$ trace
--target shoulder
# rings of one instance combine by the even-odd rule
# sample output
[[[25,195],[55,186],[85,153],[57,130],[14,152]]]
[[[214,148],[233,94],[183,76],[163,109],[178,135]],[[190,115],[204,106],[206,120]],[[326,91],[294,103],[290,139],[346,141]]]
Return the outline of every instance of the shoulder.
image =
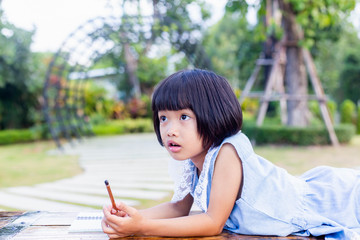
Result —
[[[223,166],[220,168],[227,169],[226,173],[234,167],[236,167],[236,168],[241,165],[241,160],[235,148],[232,144],[228,143],[224,143],[219,150],[219,152],[216,159],[216,163],[215,164],[217,169],[219,166]]]
[[[223,144],[226,143],[230,143],[234,145],[242,144],[240,145],[244,146],[251,147],[251,143],[247,136],[241,131],[239,131],[239,132],[229,137],[224,139]]]
[[[243,160],[248,158],[248,157],[254,153],[250,140],[247,137],[247,136],[240,131],[238,133],[232,136],[225,139],[220,147],[220,151],[223,147],[224,146],[229,145],[233,146],[233,148],[235,152],[239,157],[239,158]],[[229,148],[229,147],[230,146],[226,147]]]
[[[225,142],[227,143],[222,144],[221,149],[220,147],[219,152],[217,158],[230,158],[228,157],[236,158],[240,158],[237,153],[236,149],[233,144],[229,143]]]

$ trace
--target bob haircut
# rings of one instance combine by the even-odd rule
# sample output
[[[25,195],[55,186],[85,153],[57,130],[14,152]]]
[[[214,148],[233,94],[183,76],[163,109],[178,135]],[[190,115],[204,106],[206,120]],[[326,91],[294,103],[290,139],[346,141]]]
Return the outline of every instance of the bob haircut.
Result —
[[[210,71],[198,69],[192,70],[182,70],[175,73],[166,78],[158,84],[154,91],[152,99],[153,121],[154,127],[159,143],[163,146],[163,144],[160,133],[160,124],[158,112],[164,110],[175,111],[185,109],[189,109],[193,111],[196,117],[198,134],[203,140],[203,148],[213,147],[219,146],[225,138],[236,134],[242,128],[242,111],[239,102],[234,93],[231,87],[226,79]]]

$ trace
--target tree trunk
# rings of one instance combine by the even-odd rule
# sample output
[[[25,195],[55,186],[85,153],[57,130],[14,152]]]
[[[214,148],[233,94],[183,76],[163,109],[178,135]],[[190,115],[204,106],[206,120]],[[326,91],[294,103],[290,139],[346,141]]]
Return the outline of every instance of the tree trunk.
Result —
[[[282,0],[279,0],[280,7],[283,11],[283,22],[286,38],[287,49],[286,52],[286,58],[285,77],[286,91],[290,96],[299,95],[307,95],[308,93],[307,75],[302,50],[298,43],[303,37],[302,32],[295,20],[295,16],[290,5]],[[288,99],[287,104],[287,110],[288,120],[287,125],[292,126],[304,126],[308,125],[308,107],[306,98],[301,99],[297,100]]]
[[[126,43],[123,44],[124,54],[126,63],[125,68],[129,80],[133,87],[133,91],[134,97],[139,99],[141,96],[140,84],[139,80],[136,75],[136,73],[138,66],[138,61],[131,52],[131,48],[130,44],[126,42]]]

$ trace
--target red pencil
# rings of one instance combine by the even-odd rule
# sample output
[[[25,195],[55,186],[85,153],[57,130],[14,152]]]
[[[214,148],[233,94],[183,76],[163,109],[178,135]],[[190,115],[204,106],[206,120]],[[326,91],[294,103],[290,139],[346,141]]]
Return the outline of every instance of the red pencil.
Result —
[[[105,180],[105,184],[110,198],[112,205],[113,209],[117,210],[118,212],[118,208],[116,206],[112,192],[109,184],[108,180]]]

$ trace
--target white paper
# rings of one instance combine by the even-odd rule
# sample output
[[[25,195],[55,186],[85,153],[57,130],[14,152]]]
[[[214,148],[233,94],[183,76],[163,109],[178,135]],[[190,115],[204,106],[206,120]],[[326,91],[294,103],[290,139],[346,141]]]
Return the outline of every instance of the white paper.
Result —
[[[103,212],[101,211],[95,211],[91,212],[80,212],[69,228],[68,232],[103,232],[101,225],[101,223],[103,216]]]

